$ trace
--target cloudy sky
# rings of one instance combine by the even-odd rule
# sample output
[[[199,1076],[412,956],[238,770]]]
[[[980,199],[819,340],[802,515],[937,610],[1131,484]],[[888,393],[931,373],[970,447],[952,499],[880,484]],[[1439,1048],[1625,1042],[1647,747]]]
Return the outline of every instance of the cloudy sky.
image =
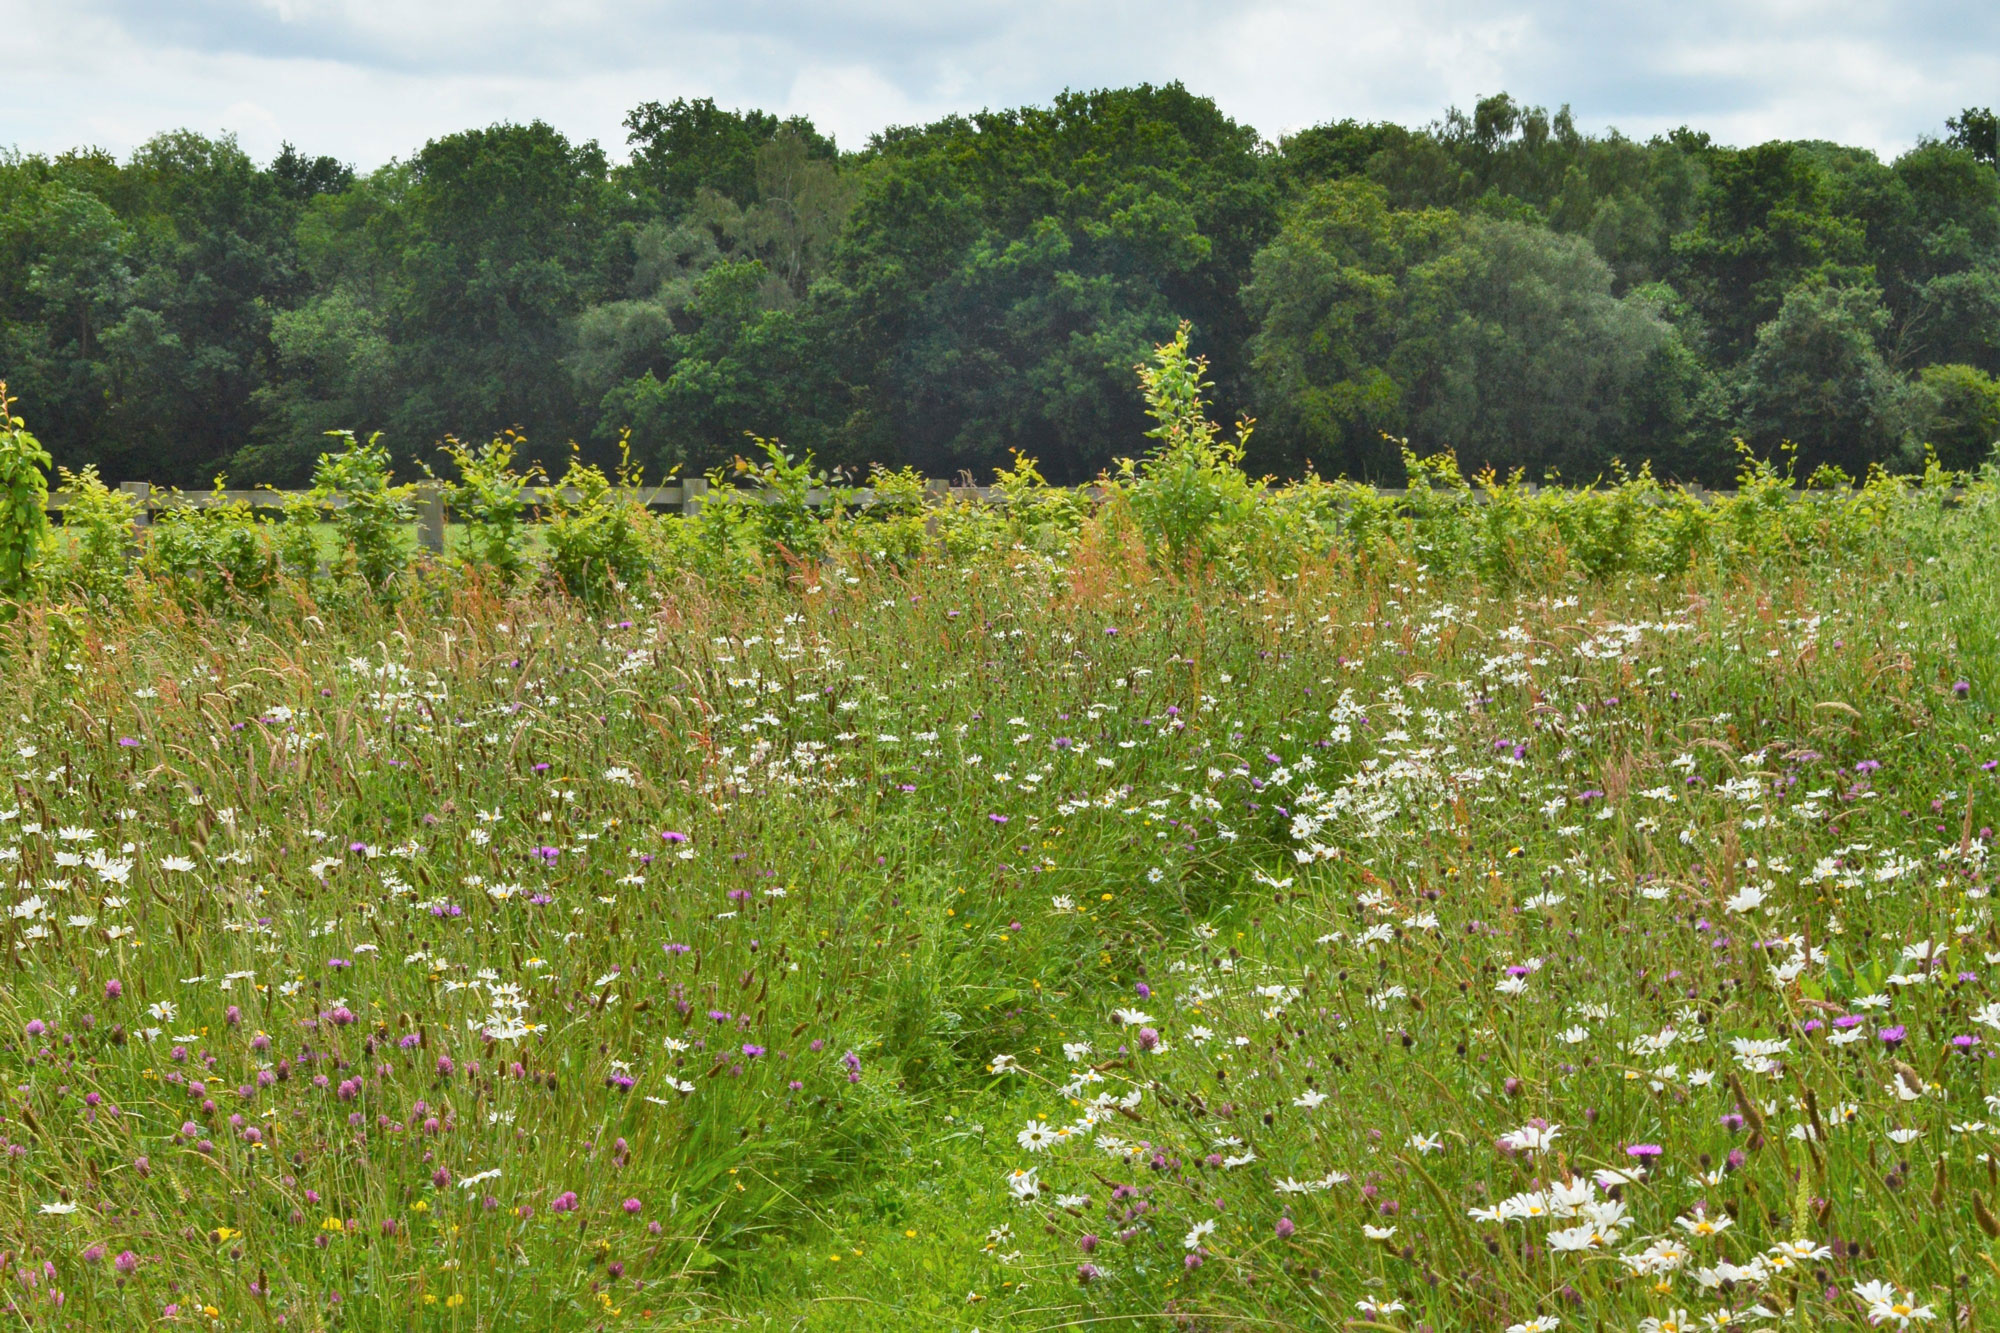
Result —
[[[1417,123],[1502,88],[1527,102],[1572,104],[1580,125],[1643,135],[1687,122],[1737,144],[1784,136],[1831,138],[1895,153],[1964,106],[2000,103],[2000,6],[1968,0],[1809,4],[1808,0],[1686,0],[1670,5],[1577,0],[1239,0],[1235,5],[1168,0],[741,0],[716,5],[667,0],[0,0],[0,145],[45,152],[88,143],[123,153],[164,127],[233,131],[260,158],[286,140],[370,168],[456,128],[537,117],[619,154],[623,111],[641,100],[707,95],[724,104],[806,113],[850,147],[884,125],[922,121],[946,112],[1045,101],[1060,90],[1179,79],[1270,136],[1345,115]]]

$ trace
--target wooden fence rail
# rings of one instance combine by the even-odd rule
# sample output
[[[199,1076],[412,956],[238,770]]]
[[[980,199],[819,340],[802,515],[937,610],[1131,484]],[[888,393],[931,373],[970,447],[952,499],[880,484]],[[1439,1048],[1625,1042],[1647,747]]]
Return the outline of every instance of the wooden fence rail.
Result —
[[[255,508],[284,508],[300,501],[313,501],[326,510],[342,508],[345,502],[338,493],[316,498],[313,492],[262,488],[192,492],[158,488],[144,482],[124,482],[117,490],[132,501],[134,529],[147,527],[155,511],[243,504]],[[713,494],[706,479],[693,478],[662,486],[632,488],[624,493],[634,504],[691,515],[699,512]],[[420,547],[435,554],[444,552],[448,486],[434,481],[414,484],[414,508]],[[1008,496],[1000,488],[958,485],[937,478],[925,482],[927,497],[937,504],[948,501],[1005,504]],[[541,505],[579,498],[575,489],[545,486],[523,488],[531,503]],[[1688,483],[1683,490],[1704,505],[1735,494],[1734,489],[1714,489]],[[845,491],[849,505],[865,509],[876,503],[874,490],[864,487]],[[732,490],[725,492],[734,502],[772,502],[776,497],[770,492]],[[48,495],[47,510],[58,514],[72,504],[70,493],[58,490]],[[816,507],[828,503],[830,492],[822,487],[807,491],[806,502]],[[1376,495],[1389,499],[1408,497],[1408,488],[1375,487]],[[1474,504],[1489,503],[1491,493],[1475,485],[1469,489]],[[1830,496],[1838,492],[1814,491],[1807,496]],[[1524,488],[1532,493],[1542,488],[1529,482]],[[1962,495],[1962,488],[1953,488],[1952,497]]]

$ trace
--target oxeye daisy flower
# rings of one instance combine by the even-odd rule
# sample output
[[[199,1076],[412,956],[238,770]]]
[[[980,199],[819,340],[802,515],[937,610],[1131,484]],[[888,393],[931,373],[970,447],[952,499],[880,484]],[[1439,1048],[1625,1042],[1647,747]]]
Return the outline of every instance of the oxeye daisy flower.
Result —
[[[1783,1267],[1798,1263],[1819,1261],[1831,1258],[1832,1254],[1830,1247],[1805,1239],[1796,1239],[1771,1246],[1767,1252],[1773,1267]]]
[[[1727,1214],[1722,1214],[1712,1218],[1707,1215],[1705,1205],[1698,1205],[1690,1214],[1675,1219],[1675,1224],[1692,1237],[1707,1238],[1719,1235],[1733,1225],[1734,1219]]]
[[[1031,1152],[1042,1152],[1059,1141],[1059,1133],[1045,1122],[1038,1120],[1030,1120],[1026,1126],[1016,1135],[1017,1141],[1021,1147]]]
[[[1907,1328],[1913,1323],[1931,1322],[1937,1318],[1931,1306],[1919,1304],[1913,1293],[1881,1280],[1857,1283],[1853,1292],[1867,1306],[1866,1317],[1872,1325],[1892,1324],[1899,1329]]]

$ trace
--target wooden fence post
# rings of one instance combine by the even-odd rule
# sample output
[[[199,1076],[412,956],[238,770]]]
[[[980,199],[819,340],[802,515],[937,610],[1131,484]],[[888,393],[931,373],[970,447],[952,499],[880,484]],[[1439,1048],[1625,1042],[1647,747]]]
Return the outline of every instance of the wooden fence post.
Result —
[[[127,558],[136,558],[140,551],[144,532],[150,525],[150,500],[152,488],[149,482],[128,482],[120,483],[119,491],[132,498],[132,532],[127,548]]]
[[[687,478],[682,481],[682,496],[681,511],[684,517],[694,517],[700,512],[705,502],[704,497],[710,485],[705,478]]]
[[[435,482],[418,483],[417,516],[418,543],[422,550],[441,556],[445,550],[446,509],[442,485]]]

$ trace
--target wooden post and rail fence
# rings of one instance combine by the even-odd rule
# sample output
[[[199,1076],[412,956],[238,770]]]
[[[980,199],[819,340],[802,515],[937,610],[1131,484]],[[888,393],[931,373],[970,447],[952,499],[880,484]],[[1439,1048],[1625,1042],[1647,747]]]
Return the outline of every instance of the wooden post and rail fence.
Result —
[[[194,492],[157,488],[146,482],[124,482],[117,489],[131,501],[135,541],[157,511],[242,504],[255,508],[279,509],[315,496],[313,492],[263,488]],[[713,494],[706,479],[692,478],[663,485],[628,489],[622,493],[632,504],[691,516],[699,512]],[[415,484],[413,502],[419,547],[434,554],[443,554],[448,520],[448,485],[436,481]],[[933,478],[924,484],[930,503],[963,502],[1005,504],[1008,498],[1000,488],[957,484]],[[544,486],[523,488],[531,506],[544,506],[576,497],[576,491]],[[1699,503],[1709,504],[1734,493],[1733,489],[1711,489],[1693,483],[1680,488]],[[864,487],[841,491],[848,506],[864,509],[875,503],[872,489]],[[768,491],[725,491],[734,501],[768,502],[774,498]],[[58,514],[70,504],[68,492],[51,492],[46,508]],[[825,505],[833,492],[815,487],[805,497],[809,506]],[[342,508],[343,498],[338,493],[318,498],[317,503],[328,510]],[[1385,499],[1406,497],[1409,489],[1376,487],[1374,492]],[[1475,504],[1489,503],[1491,493],[1475,485],[1469,492]],[[1532,494],[1542,488],[1527,482],[1523,488]],[[1806,492],[1812,495],[1831,495],[1835,492]],[[1954,499],[1963,488],[1952,488]]]

